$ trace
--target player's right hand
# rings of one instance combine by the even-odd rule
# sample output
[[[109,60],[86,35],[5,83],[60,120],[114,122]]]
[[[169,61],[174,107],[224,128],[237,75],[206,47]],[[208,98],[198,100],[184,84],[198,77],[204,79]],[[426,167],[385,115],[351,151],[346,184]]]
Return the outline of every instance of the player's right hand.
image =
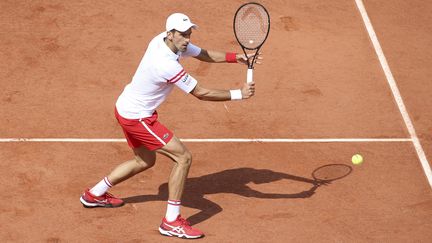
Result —
[[[252,83],[245,83],[242,88],[241,91],[242,95],[242,99],[247,99],[251,97],[255,94],[255,82],[250,82]]]
[[[236,57],[238,63],[240,63],[248,65],[248,62],[252,62],[253,58],[255,54],[254,53],[250,53],[245,56],[244,54],[237,54]],[[263,59],[262,54],[263,53],[259,52],[256,57],[254,63],[257,64],[261,64],[261,60]]]

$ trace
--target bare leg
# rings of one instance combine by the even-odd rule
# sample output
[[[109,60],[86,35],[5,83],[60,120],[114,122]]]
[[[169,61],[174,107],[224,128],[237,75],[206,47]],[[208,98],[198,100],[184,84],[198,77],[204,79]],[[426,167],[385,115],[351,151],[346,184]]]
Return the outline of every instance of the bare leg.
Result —
[[[205,235],[198,229],[192,228],[188,222],[180,216],[180,203],[190,166],[192,161],[192,157],[190,153],[177,137],[174,136],[169,143],[157,151],[158,152],[171,158],[175,162],[171,172],[168,184],[169,191],[169,195],[166,215],[165,216],[159,228],[159,232],[163,235],[170,236],[174,236],[190,238],[199,238]]]
[[[108,176],[109,181],[114,185],[115,185],[133,176],[154,166],[156,158],[156,152],[148,150],[142,146],[141,147],[133,149],[135,155],[135,159],[127,161],[117,166]]]
[[[156,151],[167,156],[172,159],[175,163],[171,172],[168,185],[169,185],[169,200],[181,200],[183,192],[186,179],[192,162],[192,158],[191,154],[180,140],[175,136],[174,136],[169,143],[162,148]]]

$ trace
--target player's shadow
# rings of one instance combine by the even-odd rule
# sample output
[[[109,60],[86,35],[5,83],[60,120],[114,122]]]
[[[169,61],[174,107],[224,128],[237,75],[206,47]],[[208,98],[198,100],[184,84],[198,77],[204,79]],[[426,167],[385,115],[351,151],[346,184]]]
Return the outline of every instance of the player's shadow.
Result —
[[[222,211],[222,207],[216,203],[205,198],[205,195],[221,193],[231,193],[246,197],[273,199],[303,198],[307,198],[312,196],[316,190],[321,184],[315,180],[298,176],[273,171],[267,169],[237,168],[193,178],[188,178],[185,187],[183,200],[181,205],[201,210],[187,219],[193,225],[206,220]],[[283,179],[297,181],[310,184],[310,188],[305,191],[285,194],[277,193],[267,193],[258,191],[251,188],[246,184],[251,183],[260,184],[274,182]],[[123,198],[126,203],[139,203],[151,201],[166,201],[168,198],[168,184],[165,183],[159,186],[159,191],[157,195],[142,195]]]

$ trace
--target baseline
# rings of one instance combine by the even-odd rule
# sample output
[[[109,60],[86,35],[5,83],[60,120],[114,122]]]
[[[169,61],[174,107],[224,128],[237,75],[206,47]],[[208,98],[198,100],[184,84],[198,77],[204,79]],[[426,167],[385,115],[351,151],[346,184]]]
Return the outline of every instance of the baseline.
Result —
[[[351,142],[355,143],[360,142],[412,142],[412,139],[408,138],[316,138],[300,139],[278,138],[218,138],[196,139],[187,139],[179,139],[183,142],[197,143],[204,142],[214,143],[221,142],[227,142],[248,143],[252,142],[265,143],[333,143],[347,143]],[[122,142],[126,142],[126,139],[104,138],[0,138],[0,142],[6,143],[7,142],[64,142],[69,143],[104,142],[113,143]]]

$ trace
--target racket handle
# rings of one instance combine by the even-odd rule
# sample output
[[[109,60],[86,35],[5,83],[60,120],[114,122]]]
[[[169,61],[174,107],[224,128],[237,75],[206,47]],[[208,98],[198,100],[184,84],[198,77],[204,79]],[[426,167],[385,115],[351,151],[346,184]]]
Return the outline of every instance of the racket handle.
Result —
[[[249,83],[253,82],[253,70],[252,68],[248,68],[247,73],[247,83]]]

